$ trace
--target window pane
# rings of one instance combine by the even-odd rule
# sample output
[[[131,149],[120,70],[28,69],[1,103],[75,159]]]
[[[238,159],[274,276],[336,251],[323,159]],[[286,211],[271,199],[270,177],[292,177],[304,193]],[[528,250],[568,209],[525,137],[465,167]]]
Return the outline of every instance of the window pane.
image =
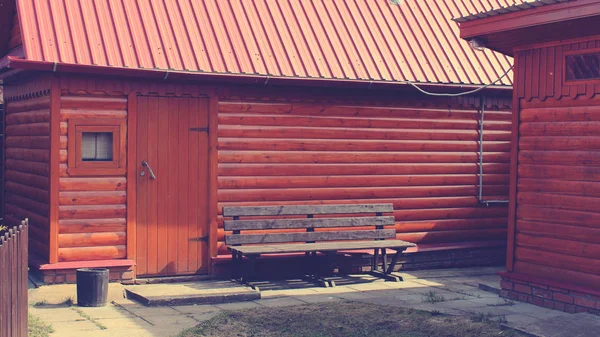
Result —
[[[82,161],[113,161],[113,156],[112,150],[113,148],[113,133],[109,132],[82,132]]]
[[[588,53],[590,54],[570,55],[566,56],[566,81],[581,80],[600,79],[600,53]]]

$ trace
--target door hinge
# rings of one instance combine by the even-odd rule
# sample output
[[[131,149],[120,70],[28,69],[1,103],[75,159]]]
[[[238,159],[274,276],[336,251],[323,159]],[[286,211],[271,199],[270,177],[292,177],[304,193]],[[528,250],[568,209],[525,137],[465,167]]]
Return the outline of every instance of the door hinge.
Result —
[[[190,241],[203,242],[208,243],[209,239],[209,236],[203,236],[201,237],[191,238]]]
[[[202,127],[198,128],[190,128],[190,131],[203,132],[208,132],[209,130],[209,128],[207,127]]]

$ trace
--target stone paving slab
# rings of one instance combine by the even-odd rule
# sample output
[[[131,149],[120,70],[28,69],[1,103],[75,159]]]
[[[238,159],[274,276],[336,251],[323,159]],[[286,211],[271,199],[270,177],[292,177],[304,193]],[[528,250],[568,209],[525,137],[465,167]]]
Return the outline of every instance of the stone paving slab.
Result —
[[[261,298],[260,292],[231,281],[204,281],[202,282],[192,282],[172,284],[154,284],[130,286],[125,289],[128,298],[133,299],[147,306],[185,305],[186,304],[209,304],[226,303],[257,300]]]

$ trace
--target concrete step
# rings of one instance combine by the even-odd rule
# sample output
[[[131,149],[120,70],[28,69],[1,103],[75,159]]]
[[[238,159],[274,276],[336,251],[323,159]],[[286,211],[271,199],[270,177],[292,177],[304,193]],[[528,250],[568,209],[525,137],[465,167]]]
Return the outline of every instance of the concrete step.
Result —
[[[146,306],[188,305],[195,304],[216,304],[237,302],[252,301],[262,298],[260,292],[231,281],[212,281],[207,281],[167,284],[151,284],[130,286],[125,288],[127,298],[134,300]]]

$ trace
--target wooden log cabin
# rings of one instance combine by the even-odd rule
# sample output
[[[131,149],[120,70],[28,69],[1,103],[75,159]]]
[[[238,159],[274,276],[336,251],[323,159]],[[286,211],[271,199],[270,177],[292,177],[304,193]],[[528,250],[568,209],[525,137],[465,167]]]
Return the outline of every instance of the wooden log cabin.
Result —
[[[228,254],[223,242],[222,207],[236,205],[394,203],[397,238],[419,244],[403,262],[418,267],[443,267],[503,262],[506,238],[510,148],[511,110],[511,58],[491,51],[477,51],[459,37],[457,25],[450,20],[489,8],[488,0],[407,0],[395,5],[386,0],[327,1],[253,0],[91,1],[0,0],[0,75],[5,91],[6,119],[6,222],[11,225],[29,217],[32,265],[44,273],[46,283],[72,281],[75,267],[110,267],[112,279],[214,273],[222,257]],[[411,83],[436,94],[475,93],[455,96],[422,94]]]
[[[506,272],[502,274],[502,296],[568,312],[589,312],[598,314],[600,307],[600,188],[600,123],[600,2],[584,0],[566,1],[557,0],[532,2],[528,4],[459,19],[462,38],[478,40],[477,44],[514,57],[515,61],[515,87],[513,97],[513,119],[508,242]]]

